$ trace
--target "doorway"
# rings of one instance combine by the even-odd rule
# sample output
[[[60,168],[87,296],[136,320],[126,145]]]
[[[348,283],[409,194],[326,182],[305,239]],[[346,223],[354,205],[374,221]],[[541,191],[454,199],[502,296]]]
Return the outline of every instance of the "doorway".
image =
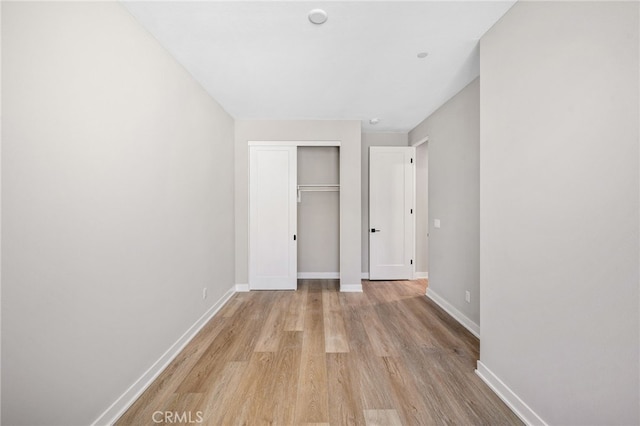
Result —
[[[297,278],[339,279],[340,237],[339,231],[340,215],[339,190],[339,143],[321,142],[285,142],[281,145],[266,142],[249,144],[249,290],[293,290],[297,288]]]

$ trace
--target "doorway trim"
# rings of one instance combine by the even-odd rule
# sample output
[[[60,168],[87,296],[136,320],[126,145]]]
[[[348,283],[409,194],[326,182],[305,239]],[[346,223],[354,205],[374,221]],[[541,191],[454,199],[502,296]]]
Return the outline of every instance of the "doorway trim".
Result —
[[[426,136],[425,137],[415,142],[410,145],[412,147],[417,147],[423,144],[428,142],[430,137]]]
[[[342,142],[338,141],[324,141],[310,140],[308,141],[248,141],[248,146],[298,146],[335,146],[340,147]]]

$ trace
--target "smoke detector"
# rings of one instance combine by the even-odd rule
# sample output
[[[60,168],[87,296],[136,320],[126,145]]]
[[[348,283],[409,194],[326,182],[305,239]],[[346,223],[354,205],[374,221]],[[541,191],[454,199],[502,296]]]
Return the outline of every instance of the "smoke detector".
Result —
[[[309,21],[314,24],[319,25],[325,23],[328,17],[327,13],[324,10],[320,9],[314,9],[309,12],[308,17]]]

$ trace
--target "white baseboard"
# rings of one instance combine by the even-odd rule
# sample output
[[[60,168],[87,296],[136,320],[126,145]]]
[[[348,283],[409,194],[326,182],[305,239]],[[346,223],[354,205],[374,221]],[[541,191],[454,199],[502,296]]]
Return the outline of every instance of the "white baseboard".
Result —
[[[476,373],[493,391],[526,425],[532,426],[536,425],[547,426],[547,423],[539,416],[523,401],[499,378],[480,361],[478,361],[477,366]]]
[[[428,297],[448,313],[462,325],[466,328],[474,335],[480,339],[480,326],[474,322],[452,305],[443,298],[436,293],[429,287],[427,289],[426,296]]]
[[[107,409],[92,423],[92,426],[105,425],[113,425],[118,419],[141,395],[170,363],[184,348],[211,318],[219,311],[235,292],[235,287],[232,287],[197,320],[166,352]]]
[[[340,287],[340,292],[362,292],[362,285],[361,283],[355,284],[342,284],[341,282]]]
[[[297,272],[297,279],[340,279],[340,272]]]
[[[238,292],[246,292],[250,291],[249,284],[236,284],[235,287],[235,291]]]
[[[415,279],[428,279],[428,272],[416,272],[414,275]],[[364,279],[368,280],[369,278],[369,273],[367,272],[362,272],[361,274],[361,278]]]

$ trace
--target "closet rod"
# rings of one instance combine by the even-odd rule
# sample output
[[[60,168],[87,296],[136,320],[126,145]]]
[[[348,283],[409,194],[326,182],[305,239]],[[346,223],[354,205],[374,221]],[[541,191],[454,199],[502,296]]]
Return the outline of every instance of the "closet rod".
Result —
[[[301,192],[339,192],[340,188],[340,184],[330,184],[326,185],[316,184],[310,184],[308,185],[298,185],[297,192],[297,201],[301,203]]]

